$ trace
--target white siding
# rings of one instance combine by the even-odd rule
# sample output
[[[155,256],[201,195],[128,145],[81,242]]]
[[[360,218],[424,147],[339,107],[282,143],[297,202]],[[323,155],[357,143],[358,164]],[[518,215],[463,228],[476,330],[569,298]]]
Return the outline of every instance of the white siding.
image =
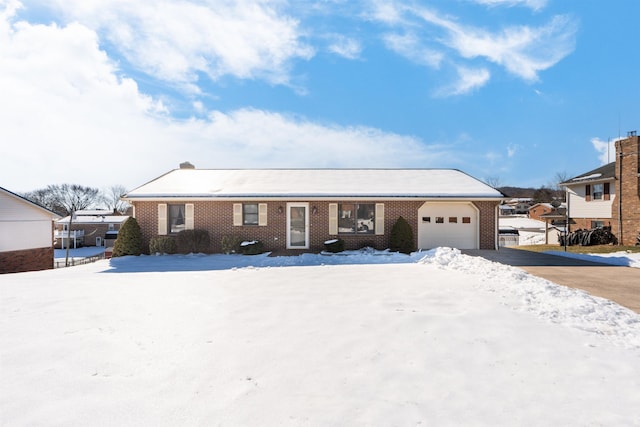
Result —
[[[569,189],[569,213],[572,218],[612,218],[612,206],[615,195],[615,186],[613,182],[610,185],[610,200],[603,200],[605,199],[585,201],[585,189],[586,185],[575,186]]]
[[[28,202],[7,194],[0,192],[0,252],[30,249],[48,247],[52,246],[53,239],[52,226],[53,214],[45,211],[34,206]]]

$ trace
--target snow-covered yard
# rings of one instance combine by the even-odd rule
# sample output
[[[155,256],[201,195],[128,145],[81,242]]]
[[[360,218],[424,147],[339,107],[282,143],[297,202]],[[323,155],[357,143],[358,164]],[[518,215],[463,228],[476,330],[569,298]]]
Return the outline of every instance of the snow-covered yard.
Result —
[[[0,424],[10,426],[63,425],[67,426],[324,425],[640,425],[640,316],[614,303],[528,275],[522,270],[463,255],[458,251],[442,248],[409,256],[372,252],[349,255],[284,257],[209,255],[124,257],[71,268],[0,276]]]

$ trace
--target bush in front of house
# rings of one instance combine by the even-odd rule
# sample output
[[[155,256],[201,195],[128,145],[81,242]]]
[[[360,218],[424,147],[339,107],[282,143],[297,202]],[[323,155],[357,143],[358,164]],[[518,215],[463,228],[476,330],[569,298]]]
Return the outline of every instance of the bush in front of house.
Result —
[[[223,236],[221,242],[221,248],[223,253],[226,254],[240,253],[240,245],[243,241],[242,237],[236,236]]]
[[[149,252],[152,254],[158,253],[165,254],[177,254],[177,244],[175,239],[171,236],[156,236],[150,240],[149,247]]]
[[[325,241],[324,244],[325,250],[332,253],[336,253],[344,251],[345,247],[345,243],[343,239],[330,239],[332,240]]]
[[[413,232],[411,227],[407,221],[401,216],[400,216],[395,223],[392,228],[390,236],[390,250],[399,252],[409,254],[415,250]]]
[[[263,243],[257,240],[251,241],[244,241],[240,243],[240,253],[247,255],[255,255],[263,253]]]
[[[210,238],[208,230],[194,229],[192,230],[184,230],[179,232],[176,237],[177,243],[177,252],[182,254],[197,253],[210,253]]]
[[[116,257],[128,255],[132,255],[139,256],[142,252],[142,233],[139,225],[137,221],[134,217],[131,217],[126,220],[119,231],[118,236],[115,242],[112,257]]]

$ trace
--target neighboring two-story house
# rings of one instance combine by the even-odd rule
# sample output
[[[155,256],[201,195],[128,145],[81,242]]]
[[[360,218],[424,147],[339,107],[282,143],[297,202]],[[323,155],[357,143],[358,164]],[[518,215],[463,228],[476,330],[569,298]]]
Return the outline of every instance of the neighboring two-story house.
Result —
[[[616,142],[616,156],[615,161],[567,180],[561,184],[567,191],[567,206],[571,222],[570,231],[600,227],[610,227],[613,234],[618,238],[618,242],[623,245],[632,245],[636,243],[637,236],[640,232],[640,174],[639,161],[640,141],[635,132],[631,132],[627,138]]]
[[[175,234],[185,229],[204,229],[210,233],[213,252],[221,252],[220,241],[224,236],[235,236],[247,240],[260,240],[267,251],[318,251],[324,249],[323,242],[335,238],[344,239],[347,249],[369,246],[381,249],[388,247],[391,230],[398,217],[403,216],[412,227],[417,248],[431,248],[445,246],[467,249],[497,249],[498,205],[504,197],[499,191],[460,171],[449,169],[292,169],[216,170],[197,169],[185,162],[180,168],[169,172],[129,192],[122,198],[132,205],[146,244],[154,236]]]

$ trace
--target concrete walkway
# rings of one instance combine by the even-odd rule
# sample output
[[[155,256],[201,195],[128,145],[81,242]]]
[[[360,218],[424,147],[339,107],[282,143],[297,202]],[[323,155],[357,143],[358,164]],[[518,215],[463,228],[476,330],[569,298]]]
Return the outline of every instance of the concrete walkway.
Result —
[[[502,248],[498,250],[463,250],[462,252],[471,256],[480,256],[489,260],[520,268],[531,274],[558,284],[583,290],[593,295],[611,300],[640,314],[640,269],[628,267],[616,266],[566,257],[515,249]]]

